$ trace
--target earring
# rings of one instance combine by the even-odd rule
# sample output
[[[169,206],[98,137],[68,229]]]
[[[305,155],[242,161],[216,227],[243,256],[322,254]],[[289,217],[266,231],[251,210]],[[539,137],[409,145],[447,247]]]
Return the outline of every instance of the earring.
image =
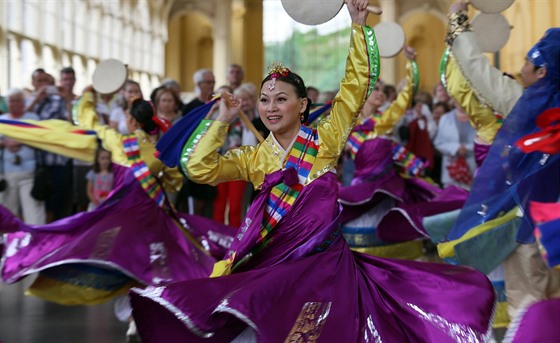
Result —
[[[304,114],[301,114],[300,117],[300,121],[303,122],[305,117],[304,118]]]

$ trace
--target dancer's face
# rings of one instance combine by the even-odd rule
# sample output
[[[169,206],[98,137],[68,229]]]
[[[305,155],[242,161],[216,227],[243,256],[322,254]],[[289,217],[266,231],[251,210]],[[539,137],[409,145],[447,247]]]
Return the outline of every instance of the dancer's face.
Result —
[[[289,83],[278,80],[276,80],[274,89],[270,90],[269,86],[273,80],[269,80],[263,84],[261,91],[258,108],[260,117],[267,128],[276,135],[295,134],[299,131],[301,124],[300,116],[305,112],[307,104],[307,99],[298,96],[294,87]]]
[[[385,103],[386,99],[386,97],[383,91],[383,86],[378,84],[374,88],[367,100],[367,102],[371,105],[376,109],[380,107]]]
[[[521,70],[521,80],[524,87],[526,88],[530,86],[537,81],[542,78],[546,75],[546,69],[543,67],[536,67],[533,63],[526,59],[524,64]]]

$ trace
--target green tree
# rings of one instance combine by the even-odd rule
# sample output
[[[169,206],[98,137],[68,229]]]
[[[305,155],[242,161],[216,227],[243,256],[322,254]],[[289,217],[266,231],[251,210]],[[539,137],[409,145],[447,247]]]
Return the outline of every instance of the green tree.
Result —
[[[265,64],[267,67],[272,63],[280,61],[284,65],[300,75],[304,80],[307,86],[313,86],[317,88],[321,91],[332,91],[338,89],[340,81],[344,74],[345,60],[347,53],[349,39],[349,34],[348,29],[344,29],[324,35],[320,35],[316,30],[312,30],[305,33],[297,30],[293,32],[292,36],[284,41],[272,43],[265,45]],[[265,74],[269,71],[265,70]]]

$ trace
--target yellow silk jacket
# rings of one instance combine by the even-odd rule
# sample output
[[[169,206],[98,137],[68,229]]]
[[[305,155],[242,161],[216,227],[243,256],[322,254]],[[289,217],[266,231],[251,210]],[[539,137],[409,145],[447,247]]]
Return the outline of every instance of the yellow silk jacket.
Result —
[[[375,122],[374,131],[373,131],[367,135],[366,139],[374,138],[378,136],[390,134],[397,123],[407,111],[411,104],[413,96],[413,87],[412,64],[408,61],[406,66],[407,70],[407,75],[406,84],[397,97],[382,113],[380,117],[375,117]],[[359,116],[358,120],[360,125],[366,120]]]
[[[256,146],[244,146],[230,150],[224,155],[219,155],[216,150],[222,146],[228,130],[228,124],[224,122],[205,120],[200,125],[184,147],[181,166],[190,179],[198,183],[214,184],[234,180],[243,180],[250,181],[258,190],[264,179],[265,175],[284,168],[291,146],[286,152],[277,141],[272,133],[263,142]],[[373,87],[370,81],[370,75],[373,69],[377,67],[368,53],[375,41],[371,39],[371,28],[353,25],[349,53],[346,63],[345,76],[341,82],[339,94],[333,99],[331,116],[324,120],[318,125],[319,149],[317,156],[309,175],[306,184],[335,168],[340,154],[344,147],[349,134],[355,123],[358,111]]]
[[[74,120],[79,126],[96,131],[97,135],[102,142],[103,148],[112,153],[112,161],[117,164],[130,167],[131,164],[126,155],[122,141],[125,135],[110,127],[99,123],[97,115],[95,111],[95,104],[92,93],[88,92],[83,95],[74,112]],[[176,168],[169,168],[163,165],[163,163],[154,156],[155,151],[155,143],[152,138],[147,133],[142,130],[136,130],[133,134],[137,138],[141,156],[148,167],[151,173],[162,181],[166,191],[178,191],[182,183],[183,177]]]
[[[469,118],[470,123],[477,132],[477,139],[479,143],[486,144],[491,144],[497,132],[501,125],[492,108],[480,101],[471,85],[462,73],[457,64],[455,57],[450,53],[449,59],[446,69],[446,87],[449,94],[466,112]]]

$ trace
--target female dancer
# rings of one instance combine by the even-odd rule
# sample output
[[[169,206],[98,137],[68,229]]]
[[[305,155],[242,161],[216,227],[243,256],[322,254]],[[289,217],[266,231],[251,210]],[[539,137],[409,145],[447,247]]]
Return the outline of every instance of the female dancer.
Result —
[[[449,187],[444,190],[420,178],[425,162],[405,151],[404,147],[395,143],[391,136],[393,128],[409,107],[419,81],[414,60],[417,53],[412,47],[405,47],[404,53],[408,60],[407,67],[408,72],[407,83],[394,102],[382,112],[378,109],[385,103],[385,96],[381,89],[376,86],[359,112],[358,123],[354,128],[347,142],[347,148],[355,159],[356,170],[351,185],[340,188],[340,201],[343,206],[342,220],[344,237],[353,249],[377,256],[413,259],[420,257],[423,252],[423,243],[420,239],[429,237],[422,224],[422,217],[459,209],[467,196],[467,192],[456,187]]]
[[[189,177],[199,182],[215,183],[238,179],[248,180],[261,189],[224,259],[214,266],[213,278],[187,281],[160,287],[134,288],[131,294],[134,314],[142,341],[147,342],[229,342],[233,340],[268,342],[308,341],[319,342],[451,342],[484,341],[494,304],[494,295],[489,281],[479,272],[461,267],[382,259],[351,252],[338,230],[340,210],[337,200],[337,179],[334,170],[359,108],[373,87],[377,69],[375,39],[372,29],[365,27],[367,0],[350,0],[347,5],[353,22],[351,47],[339,93],[334,100],[330,118],[322,121],[316,131],[302,125],[308,113],[309,105],[303,80],[287,68],[277,65],[261,84],[259,114],[271,133],[262,144],[230,150],[222,157],[215,152],[225,139],[229,122],[240,108],[226,95],[220,104],[220,113],[216,121],[203,121],[184,147],[182,167]]]
[[[100,303],[125,292],[133,285],[160,285],[175,281],[208,276],[215,261],[207,250],[220,255],[219,245],[204,237],[197,228],[205,229],[209,220],[177,214],[168,206],[163,188],[178,188],[182,179],[177,170],[168,168],[153,156],[155,151],[154,142],[157,118],[150,103],[140,99],[133,102],[127,115],[127,123],[132,135],[124,135],[105,125],[99,125],[92,93],[87,91],[74,109],[74,118],[81,126],[95,131],[102,142],[103,147],[111,152],[114,165],[116,190],[93,212],[82,213],[42,226],[31,226],[9,219],[9,214],[0,207],[3,229],[19,230],[6,235],[2,269],[2,279],[11,284],[32,273],[41,272],[30,288],[30,292],[47,300],[68,305]],[[225,238],[219,233],[220,225],[211,225],[219,231],[215,234],[207,233],[216,239]]]

